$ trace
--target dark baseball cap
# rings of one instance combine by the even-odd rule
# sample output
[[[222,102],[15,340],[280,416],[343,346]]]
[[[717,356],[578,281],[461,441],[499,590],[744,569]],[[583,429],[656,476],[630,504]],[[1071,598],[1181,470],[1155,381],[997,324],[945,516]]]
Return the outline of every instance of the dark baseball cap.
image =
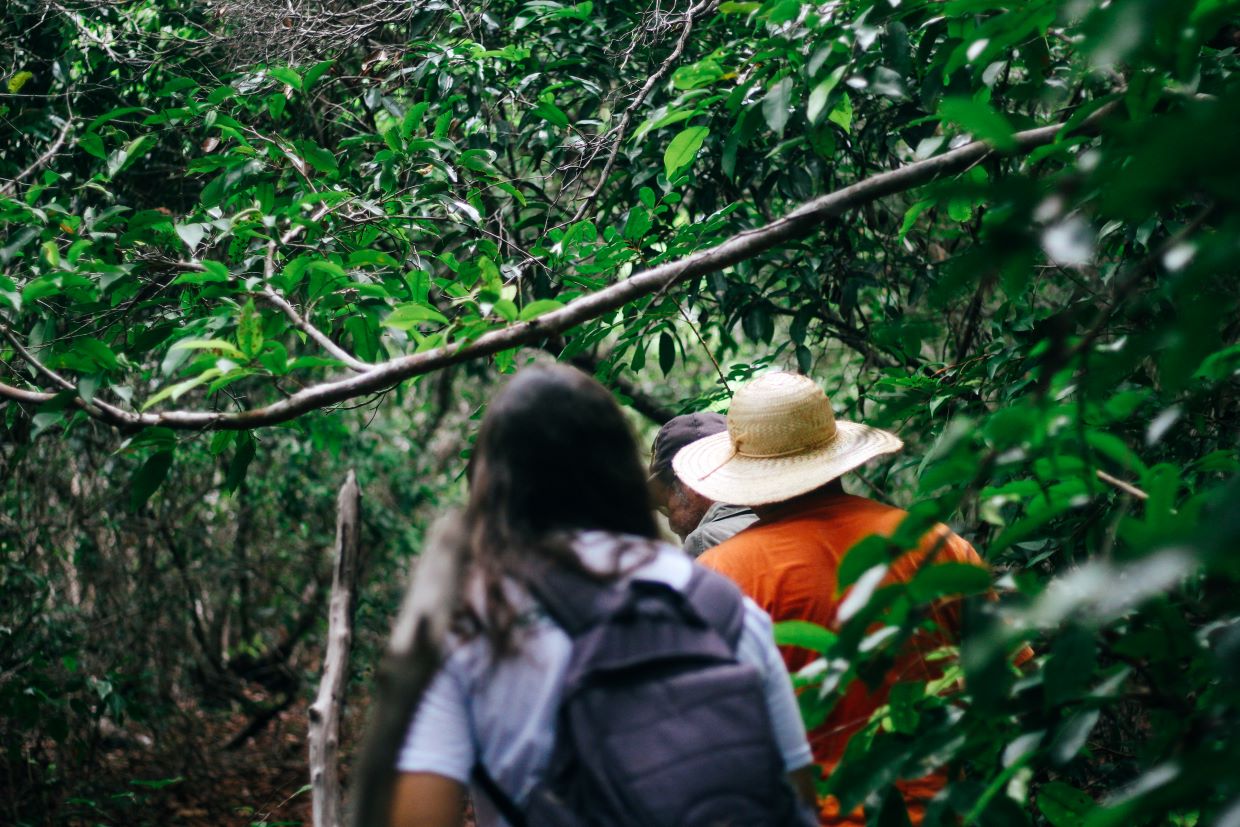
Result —
[[[724,415],[712,412],[701,412],[674,417],[662,426],[653,444],[649,471],[652,478],[666,478],[672,474],[672,460],[679,451],[686,446],[701,439],[727,430],[727,420]]]

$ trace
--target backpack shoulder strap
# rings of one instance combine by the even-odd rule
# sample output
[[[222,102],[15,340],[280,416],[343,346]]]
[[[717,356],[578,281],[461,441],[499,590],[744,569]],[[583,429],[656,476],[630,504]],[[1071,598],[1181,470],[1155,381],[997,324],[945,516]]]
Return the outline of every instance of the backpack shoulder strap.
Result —
[[[471,775],[473,781],[490,799],[506,822],[512,827],[528,827],[528,821],[524,814],[513,799],[505,793],[479,760],[474,766]]]
[[[596,580],[584,574],[551,564],[532,565],[525,573],[524,582],[537,602],[544,608],[559,627],[572,637],[576,637],[588,628],[612,606],[607,598],[615,592],[613,584]]]
[[[744,603],[739,588],[726,577],[703,566],[695,565],[684,594],[699,616],[720,634],[734,653],[738,646],[744,623]]]

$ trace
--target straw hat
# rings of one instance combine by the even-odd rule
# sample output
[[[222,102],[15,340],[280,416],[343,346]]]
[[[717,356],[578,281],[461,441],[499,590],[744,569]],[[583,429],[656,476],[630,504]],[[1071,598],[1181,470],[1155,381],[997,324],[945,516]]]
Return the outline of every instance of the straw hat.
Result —
[[[728,431],[705,437],[681,449],[673,459],[673,470],[681,481],[711,500],[737,505],[758,505],[779,502],[810,492],[875,457],[900,450],[904,443],[891,433],[861,424],[836,420],[826,394],[808,377],[781,372],[762,375],[739,389],[733,397],[727,421]]]

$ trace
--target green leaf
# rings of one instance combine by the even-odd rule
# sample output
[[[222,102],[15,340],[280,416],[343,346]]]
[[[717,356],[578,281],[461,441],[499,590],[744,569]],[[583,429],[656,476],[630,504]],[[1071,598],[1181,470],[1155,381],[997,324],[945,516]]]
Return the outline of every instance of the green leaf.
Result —
[[[844,94],[828,116],[828,121],[837,125],[846,133],[850,132],[853,110],[850,98],[847,94]]]
[[[8,80],[6,84],[7,89],[10,94],[15,94],[19,93],[26,83],[34,77],[33,73],[29,71],[20,71],[11,76]]]
[[[915,734],[920,720],[920,714],[916,704],[925,696],[925,684],[916,682],[900,682],[893,686],[889,695],[888,704],[888,712],[893,730],[902,734]]]
[[[776,644],[782,646],[796,646],[823,654],[834,645],[838,636],[833,632],[821,626],[807,621],[795,620],[775,622],[773,627]]]
[[[294,143],[305,162],[318,171],[325,174],[334,175],[339,173],[338,161],[333,153],[310,140],[301,140]]]
[[[809,348],[803,345],[796,345],[795,351],[795,355],[798,371],[804,375],[811,375],[815,358]]]
[[[675,365],[676,355],[676,350],[674,338],[665,330],[660,333],[659,342],[659,365],[661,370],[665,377],[670,374]]]
[[[375,266],[398,268],[399,264],[392,256],[385,252],[372,249],[360,249],[350,254],[345,265],[352,268]]]
[[[184,90],[198,87],[198,82],[188,77],[174,77],[167,81],[159,90],[156,94],[157,97],[167,97]]]
[[[762,105],[763,114],[768,125],[776,136],[782,136],[790,114],[789,110],[791,94],[794,85],[792,77],[786,76],[774,84],[763,98]]]
[[[335,59],[330,59],[319,62],[306,71],[303,80],[303,84],[302,91],[309,92],[311,88],[335,63]]]
[[[56,268],[60,266],[61,262],[59,249],[57,243],[50,239],[42,244],[40,249],[41,253],[40,257],[44,265],[49,268]]]
[[[56,357],[56,363],[59,367],[82,372],[107,371],[116,370],[119,363],[114,352],[104,342],[92,337],[76,339],[68,349]]]
[[[206,224],[175,224],[174,228],[178,236],[185,244],[191,254],[205,235]]]
[[[1072,627],[1062,634],[1054,644],[1043,672],[1043,683],[1047,704],[1053,707],[1072,700],[1085,692],[1092,681],[1096,662],[1096,646],[1092,632],[1078,627]]]
[[[255,441],[252,435],[247,432],[242,432],[238,437],[237,446],[228,468],[223,486],[223,490],[227,493],[232,493],[236,491],[244,480],[249,466],[254,458],[256,453]]]
[[[264,340],[262,319],[251,298],[243,307],[240,314],[238,325],[237,338],[240,349],[248,359],[252,359],[261,352]]]
[[[145,504],[165,480],[173,464],[174,454],[170,450],[153,453],[135,472],[130,479],[130,504],[132,509],[136,511]]]
[[[838,67],[826,78],[817,84],[811,92],[807,107],[807,119],[812,124],[816,124],[824,110],[829,97],[842,78],[847,68],[846,64]]]
[[[428,305],[417,302],[408,302],[396,306],[382,323],[385,326],[401,330],[408,330],[423,322],[433,322],[443,324],[448,323],[449,319],[436,309]]]
[[[162,389],[145,401],[142,407],[144,411],[170,397],[174,402],[190,390],[212,380],[221,375],[223,371],[217,367],[212,367],[195,376]]]
[[[915,203],[907,209],[904,215],[898,236],[898,240],[902,243],[909,232],[923,213],[935,203],[933,200],[927,199]]]
[[[683,130],[673,138],[664,153],[665,176],[670,180],[676,172],[692,163],[709,133],[709,128],[702,126],[693,126]]]
[[[681,90],[689,90],[707,86],[719,80],[725,76],[726,72],[717,60],[713,58],[706,58],[696,63],[681,67],[672,74],[672,83],[675,88]]]
[[[896,786],[890,785],[883,795],[882,802],[879,808],[877,816],[871,823],[875,827],[911,827],[911,822],[904,797]]]
[[[114,176],[130,167],[154,147],[157,141],[156,136],[148,134],[137,137],[115,152],[110,156],[108,164],[108,175]]]
[[[102,125],[127,115],[149,111],[145,107],[135,106],[127,106],[113,109],[104,114],[97,117],[90,122],[85,131],[92,132],[98,129]]]
[[[180,783],[186,779],[181,776],[171,778],[154,780],[130,780],[131,785],[149,789],[157,790]]]
[[[1038,788],[1036,802],[1038,809],[1053,827],[1085,827],[1087,817],[1096,807],[1094,800],[1087,794],[1069,784],[1059,781],[1051,781]]]
[[[269,67],[267,71],[276,80],[296,90],[301,90],[303,85],[302,79],[297,72],[290,68],[284,67]]]
[[[224,283],[230,281],[231,277],[226,266],[220,262],[214,261],[200,261],[200,265],[204,268],[202,272],[187,272],[179,276],[173,281],[174,285],[184,284],[197,285],[212,283]]]
[[[846,553],[840,564],[837,574],[837,592],[841,592],[856,581],[862,574],[875,566],[888,563],[891,558],[891,543],[889,539],[878,535],[870,535],[854,545]]]
[[[1078,755],[1085,746],[1089,736],[1098,722],[1100,715],[1100,709],[1087,709],[1076,714],[1060,727],[1049,747],[1050,758],[1056,763],[1061,765],[1066,764]]]
[[[1086,440],[1091,447],[1123,468],[1137,474],[1144,474],[1148,468],[1141,459],[1122,439],[1109,433],[1091,430],[1086,433]]]
[[[944,121],[954,123],[971,133],[976,139],[983,140],[1002,150],[1011,150],[1017,146],[1013,137],[1014,130],[1007,118],[992,108],[988,104],[964,98],[948,98],[941,102],[939,108],[939,117]]]
[[[523,322],[528,321],[549,312],[557,310],[563,307],[563,303],[559,301],[550,299],[542,299],[526,304],[521,310],[518,316],[518,320]]]
[[[170,351],[187,350],[208,350],[217,351],[227,356],[245,361],[246,355],[234,345],[228,341],[217,339],[184,339],[176,342],[169,349]]]
[[[543,101],[533,109],[533,113],[552,125],[563,128],[569,127],[569,118],[560,108],[550,101]]]
[[[630,208],[623,232],[623,236],[626,240],[637,241],[644,237],[650,229],[652,224],[649,211],[644,207],[639,205],[635,205]]]
[[[89,154],[102,160],[107,159],[107,153],[102,138],[96,133],[90,132],[82,135],[78,140],[78,145]]]
[[[967,563],[945,562],[923,566],[908,585],[911,598],[918,603],[927,603],[946,596],[972,595],[987,591],[991,586],[991,576],[988,570],[980,566]]]

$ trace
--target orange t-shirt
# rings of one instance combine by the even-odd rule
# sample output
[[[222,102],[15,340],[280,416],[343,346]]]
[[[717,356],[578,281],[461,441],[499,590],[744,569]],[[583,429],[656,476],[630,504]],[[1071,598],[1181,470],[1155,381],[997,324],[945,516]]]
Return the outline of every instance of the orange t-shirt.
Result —
[[[852,546],[870,535],[891,536],[908,512],[867,499],[836,492],[809,495],[777,506],[753,526],[702,555],[697,561],[729,577],[776,621],[803,620],[834,630],[837,610],[845,595],[837,596],[837,572],[841,561]],[[951,605],[934,610],[934,619],[944,634],[917,638],[888,674],[882,686],[873,691],[861,680],[853,681],[824,723],[808,734],[814,757],[824,776],[829,775],[842,756],[849,738],[866,724],[874,710],[885,704],[891,687],[898,682],[937,678],[937,671],[921,657],[927,647],[935,648],[958,636],[958,613]],[[918,548],[901,556],[891,566],[884,583],[910,580],[924,559],[938,545],[932,561],[984,564],[970,544],[941,525],[924,536]],[[924,778],[898,783],[914,825],[921,822],[925,803],[945,785],[946,775],[938,772]],[[833,797],[820,802],[820,824],[865,827],[862,809],[842,815]],[[780,647],[789,671],[798,671],[818,656],[800,647]]]

